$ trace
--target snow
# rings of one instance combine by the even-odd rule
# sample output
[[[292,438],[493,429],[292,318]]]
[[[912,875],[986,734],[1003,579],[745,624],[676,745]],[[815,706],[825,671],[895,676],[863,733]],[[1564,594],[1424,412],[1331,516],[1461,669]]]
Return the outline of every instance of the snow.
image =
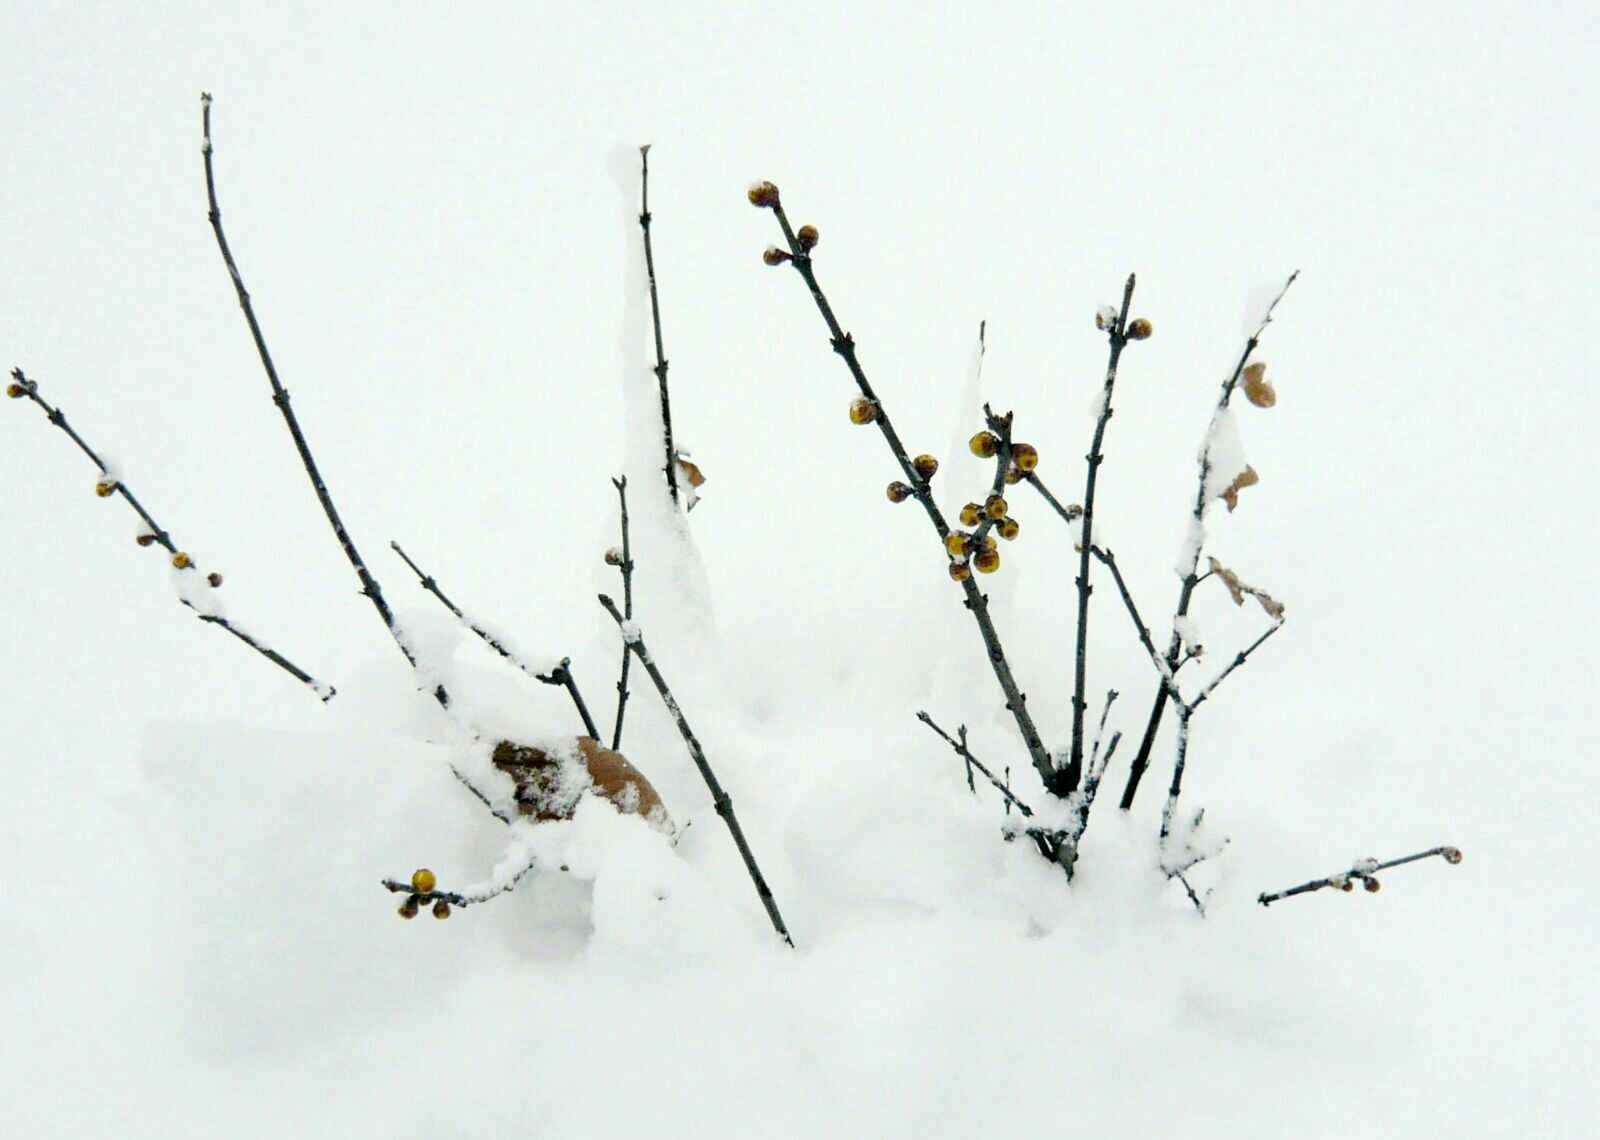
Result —
[[[1208,503],[1220,497],[1247,465],[1235,411],[1231,406],[1217,414],[1213,419],[1198,458],[1205,468],[1205,498]]]
[[[0,340],[94,444],[126,456],[157,519],[225,559],[227,601],[261,639],[340,690],[330,703],[172,602],[164,554],[129,542],[127,507],[88,494],[93,467],[25,402],[1,407],[4,450],[6,793],[0,815],[6,1135],[60,1137],[1162,1136],[1260,1138],[1579,1136],[1592,1132],[1595,909],[1587,678],[1563,664],[1593,620],[1585,555],[1600,539],[1570,472],[1588,470],[1594,390],[1525,384],[1527,336],[1504,311],[1538,312],[1541,369],[1582,377],[1593,354],[1582,67],[1590,36],[1571,14],[1508,27],[1484,56],[1479,22],[1414,4],[1376,21],[1326,5],[1231,25],[1166,10],[951,11],[935,22],[878,10],[562,12],[485,37],[461,19],[383,21],[329,7],[311,50],[289,16],[10,7],[0,37],[21,45],[2,118],[18,141],[0,233],[16,283],[0,307]],[[1082,494],[1086,407],[1103,383],[1106,342],[1087,317],[1131,268],[1156,335],[1126,352],[1095,510],[1147,621],[1163,627],[1178,588],[1166,573],[1195,503],[1195,447],[1240,350],[1241,266],[1306,264],[1263,342],[1297,398],[1237,414],[1269,489],[1187,535],[1293,604],[1295,617],[1198,711],[1170,862],[1228,847],[1184,872],[1209,910],[1201,920],[1155,844],[1174,745],[1170,713],[1133,811],[1115,810],[1156,682],[1105,569],[1093,562],[1089,708],[1121,691],[1106,728],[1126,734],[1091,815],[1074,884],[1003,830],[1020,820],[913,716],[926,707],[1049,821],[1069,819],[1032,772],[920,506],[883,501],[892,466],[878,434],[843,422],[853,388],[795,271],[759,264],[776,224],[740,192],[748,175],[775,179],[796,222],[818,224],[817,275],[914,454],[972,434],[961,385],[978,317],[993,317],[981,392],[1015,411],[1063,503]],[[635,659],[622,747],[671,807],[679,842],[589,796],[565,823],[506,826],[455,777],[457,769],[504,812],[512,791],[481,745],[570,739],[581,727],[566,690],[528,679],[461,628],[381,545],[411,543],[448,594],[548,661],[565,655],[608,738],[624,647],[594,595],[622,593],[602,551],[620,542],[612,474],[629,473],[637,618],[796,935],[792,952],[776,938],[669,712]],[[1069,740],[1077,562],[1066,527],[1021,486],[1022,535],[981,586],[1048,748]],[[214,123],[228,235],[325,476],[426,670],[412,673],[358,588],[303,479],[204,220],[195,90],[219,81]],[[647,295],[638,289],[637,149],[613,193],[604,147],[653,139],[651,203],[675,416],[715,488],[686,520],[664,505]],[[525,859],[539,869],[484,905],[404,923],[379,880],[430,867],[447,890],[504,882]],[[1448,842],[1466,854],[1383,870],[1381,892],[1322,890],[1261,908],[1255,896]],[[1194,614],[1218,667],[1265,624],[1210,582]],[[1321,81],[1360,58],[1359,99]],[[1526,581],[1531,550],[1549,572],[1505,605],[1505,583]],[[418,687],[447,682],[459,725]]]

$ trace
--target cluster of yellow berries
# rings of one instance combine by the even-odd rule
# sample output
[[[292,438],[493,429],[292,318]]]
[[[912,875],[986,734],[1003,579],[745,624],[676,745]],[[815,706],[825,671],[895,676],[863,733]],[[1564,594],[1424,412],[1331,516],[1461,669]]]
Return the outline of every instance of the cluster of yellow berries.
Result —
[[[398,913],[404,919],[409,920],[416,917],[420,909],[421,900],[419,896],[433,891],[437,884],[436,876],[430,869],[422,868],[414,872],[411,883],[414,893],[409,895],[399,908]],[[432,908],[433,917],[442,920],[448,918],[451,912],[450,904],[445,899],[437,899]]]

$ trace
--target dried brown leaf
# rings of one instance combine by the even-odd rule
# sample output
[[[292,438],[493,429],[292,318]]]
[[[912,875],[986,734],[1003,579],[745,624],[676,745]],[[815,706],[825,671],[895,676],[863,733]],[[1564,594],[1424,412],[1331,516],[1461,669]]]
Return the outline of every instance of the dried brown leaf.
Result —
[[[1221,564],[1213,557],[1208,557],[1210,572],[1224,583],[1236,605],[1242,606],[1246,595],[1254,597],[1265,613],[1276,621],[1283,620],[1285,609],[1284,605],[1265,592],[1243,582],[1236,573]]]
[[[1273,385],[1265,379],[1266,364],[1257,362],[1247,366],[1243,372],[1243,386],[1246,397],[1254,405],[1261,408],[1270,408],[1276,404],[1276,394]]]
[[[1246,466],[1233,480],[1231,484],[1218,496],[1224,500],[1230,513],[1236,509],[1238,502],[1238,492],[1244,488],[1258,484],[1260,480],[1259,476],[1251,466]]]

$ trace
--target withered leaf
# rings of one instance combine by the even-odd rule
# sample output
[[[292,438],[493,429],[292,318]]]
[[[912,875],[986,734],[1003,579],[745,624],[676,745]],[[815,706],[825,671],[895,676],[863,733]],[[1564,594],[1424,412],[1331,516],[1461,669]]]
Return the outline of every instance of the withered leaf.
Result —
[[[1242,606],[1246,595],[1254,597],[1265,613],[1276,621],[1282,621],[1285,611],[1284,605],[1265,592],[1243,582],[1236,573],[1221,564],[1213,557],[1207,556],[1211,573],[1222,581],[1229,592],[1235,604]]]
[[[1266,364],[1258,362],[1250,364],[1243,371],[1243,386],[1246,397],[1254,405],[1261,408],[1270,408],[1276,404],[1276,394],[1273,385],[1265,379]]]
[[[1218,496],[1224,500],[1230,513],[1237,508],[1239,491],[1247,487],[1255,485],[1260,482],[1259,476],[1251,466],[1246,466],[1233,480],[1231,484]]]

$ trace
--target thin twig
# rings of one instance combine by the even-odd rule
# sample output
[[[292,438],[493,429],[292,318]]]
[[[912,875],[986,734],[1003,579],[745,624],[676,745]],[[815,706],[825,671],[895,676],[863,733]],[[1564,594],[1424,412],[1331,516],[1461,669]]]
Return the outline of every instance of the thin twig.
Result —
[[[573,700],[589,736],[599,741],[598,731],[578,690],[570,666],[570,658],[564,658],[556,668],[546,673],[540,673],[480,625],[470,619],[442,590],[433,576],[424,572],[412,558],[392,539],[390,547],[417,576],[422,587],[437,598],[459,621],[502,657],[527,675],[545,684],[565,687]]]
[[[441,901],[458,908],[484,903],[513,890],[525,876],[537,868],[537,861],[531,858],[514,875],[499,883],[486,883],[463,892],[456,892],[440,890],[418,891],[408,882],[392,879],[381,879],[382,886],[395,893],[407,893],[418,905]]]
[[[1162,678],[1164,690],[1176,695],[1178,691],[1172,669],[1157,651],[1148,628],[1141,616],[1118,566],[1114,554],[1110,551],[1094,546],[1093,553],[1110,570],[1134,625],[1152,663]]]
[[[624,475],[612,480],[619,494],[622,542],[621,561],[619,566],[624,588],[624,616],[631,620],[633,614],[632,575],[634,564],[631,555],[629,520],[626,495],[627,479]],[[629,697],[628,680],[631,655],[624,646],[617,687],[618,694],[614,729],[611,746],[612,751],[620,750],[626,703]]]
[[[1189,704],[1191,712],[1206,701],[1214,690],[1236,669],[1244,664],[1248,657],[1270,637],[1280,629],[1285,622],[1280,618],[1247,647],[1236,655],[1232,661],[1211,680]]]
[[[864,398],[877,407],[876,423],[913,492],[927,514],[937,534],[942,550],[951,530],[934,500],[929,482],[916,472],[883,404],[872,387],[858,359],[853,337],[842,329],[815,276],[811,254],[799,242],[774,191],[770,205],[790,251],[790,260],[804,281],[828,329],[833,350],[841,356]],[[1026,707],[1026,698],[1017,685],[988,610],[988,601],[970,576],[961,582],[966,606],[978,625],[989,661],[1038,774],[1048,787],[1056,779],[1055,766]]]
[[[732,799],[719,783],[707,760],[702,747],[695,736],[635,625],[624,617],[609,596],[601,594],[598,600],[618,624],[626,648],[638,657],[674,720],[693,760],[712,796],[716,811],[727,826],[771,922],[777,932],[790,947],[794,944],[781,916],[774,897],[757,863],[735,815]]]
[[[663,425],[666,462],[665,471],[669,492],[675,507],[680,502],[677,481],[677,458],[673,438],[667,377],[668,365],[664,352],[658,292],[654,267],[650,225],[652,217],[648,207],[648,152],[650,144],[640,146],[641,162],[641,210],[639,219],[642,230],[649,287],[657,364],[654,370],[658,381]]]
[[[1205,444],[1200,455],[1197,491],[1190,524],[1197,531],[1201,528],[1208,504],[1206,486],[1210,472],[1210,447],[1217,422],[1228,410],[1232,394],[1245,367],[1258,344],[1277,306],[1299,275],[1295,270],[1268,307],[1254,333],[1250,336],[1232,373],[1224,382],[1207,431]],[[1149,761],[1149,756],[1170,694],[1164,683],[1155,696],[1143,739],[1133,762],[1120,805],[1124,811],[1130,808]],[[1194,541],[1191,561],[1183,576],[1167,656],[1168,672],[1176,667],[1181,643],[1177,620],[1187,615],[1190,601],[1199,578],[1196,572],[1202,544]]]
[[[1031,485],[1046,501],[1064,522],[1072,526],[1084,513],[1081,505],[1073,504],[1063,506],[1038,476],[1036,471],[1030,471],[1023,474],[1023,480]]]
[[[1127,343],[1127,322],[1136,277],[1130,273],[1126,283],[1120,311],[1108,332],[1109,355],[1103,392],[1090,451],[1086,457],[1087,471],[1081,523],[1080,555],[1077,580],[1078,602],[1074,687],[1072,702],[1073,715],[1070,759],[1061,779],[1061,788],[1067,795],[1076,790],[1082,777],[1086,673],[1087,632],[1090,594],[1090,551],[1093,539],[1094,502],[1099,468],[1104,459],[1102,444],[1112,410],[1112,398],[1120,357]]]
[[[1379,871],[1436,856],[1453,865],[1461,863],[1462,855],[1460,849],[1450,846],[1438,846],[1414,854],[1382,862],[1371,859],[1357,861],[1349,870],[1283,890],[1259,895],[1258,902],[1265,907],[1281,899],[1332,887],[1347,891],[1351,889],[1353,881],[1362,881],[1369,892],[1380,889],[1375,875]]]
[[[1016,807],[1023,816],[1030,817],[1035,813],[1031,808],[1012,793],[1007,785],[969,751],[966,741],[965,725],[960,726],[960,741],[948,734],[923,710],[916,714],[918,720],[926,725],[944,740],[966,763],[969,774],[974,769],[981,773],[1004,798],[1008,804]]]
[[[37,383],[27,378],[21,368],[14,368],[12,390],[20,397],[28,398],[43,410],[49,422],[63,431],[103,474],[112,492],[121,496],[144,522],[150,542],[161,546],[176,558],[180,551],[165,528],[161,527],[122,480],[109,472],[105,463],[89,444],[69,425],[61,409],[51,405],[39,395]],[[193,612],[199,620],[224,630],[308,687],[324,702],[331,700],[337,690],[307,673],[277,652],[259,641],[226,618],[202,611],[187,598],[180,596],[178,600]],[[201,575],[200,567],[186,551],[184,555],[184,565],[176,567],[179,573]]]
[[[417,663],[415,655],[383,596],[380,585],[367,568],[341,520],[290,403],[289,395],[281,383],[245,285],[235,262],[223,230],[215,183],[210,123],[212,99],[210,93],[202,93],[203,156],[208,204],[208,217],[261,361],[272,388],[272,400],[281,412],[311,483],[337,540],[360,580],[363,594],[371,600],[381,619],[409,663],[415,668]],[[434,688],[433,696],[444,707],[449,708],[449,695],[441,683]]]

